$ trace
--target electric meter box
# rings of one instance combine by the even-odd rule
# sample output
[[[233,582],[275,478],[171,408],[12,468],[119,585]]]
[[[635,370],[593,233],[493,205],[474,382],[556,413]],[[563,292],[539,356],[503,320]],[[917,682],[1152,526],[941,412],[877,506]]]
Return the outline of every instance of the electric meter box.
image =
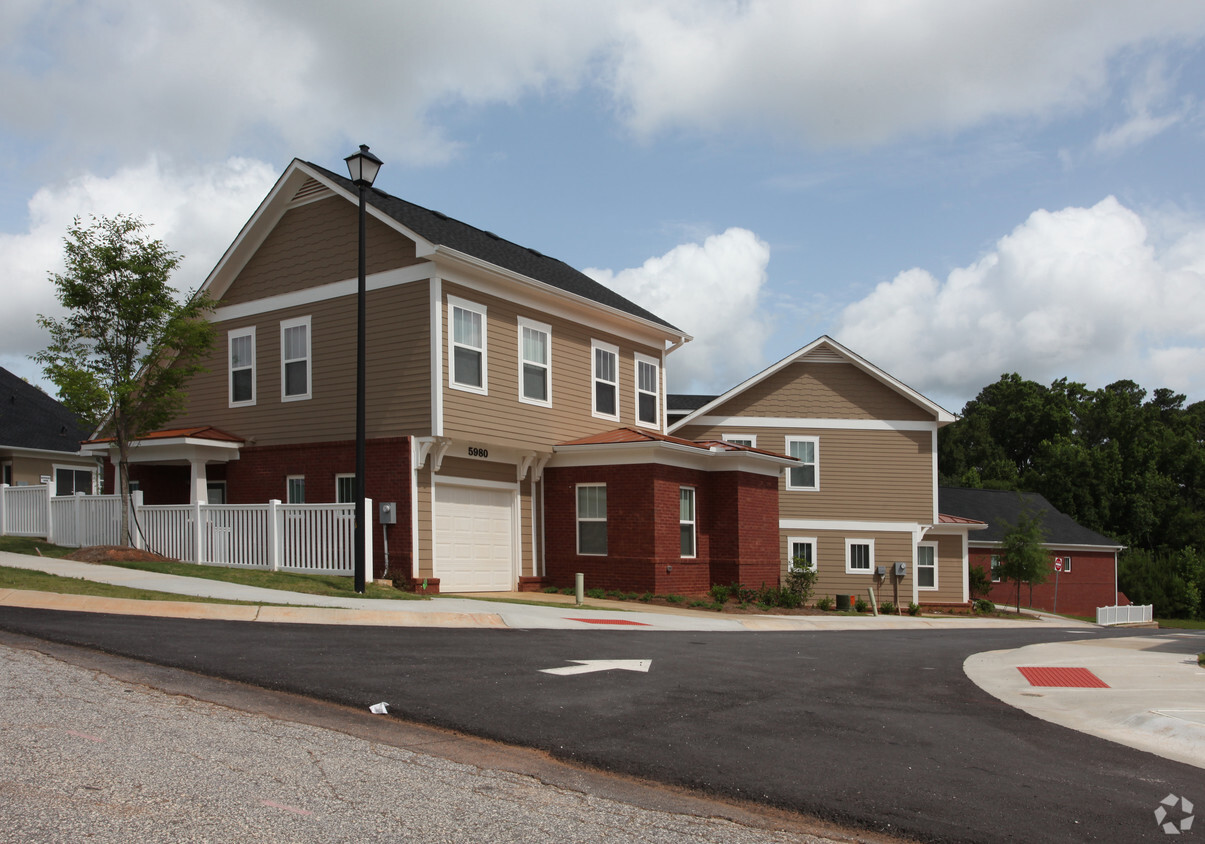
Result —
[[[397,517],[396,516],[397,507],[396,502],[381,502],[379,506],[379,520],[381,524],[396,524]]]
[[[902,577],[906,575],[906,570],[907,566],[906,562],[894,562],[894,574],[898,577]]]

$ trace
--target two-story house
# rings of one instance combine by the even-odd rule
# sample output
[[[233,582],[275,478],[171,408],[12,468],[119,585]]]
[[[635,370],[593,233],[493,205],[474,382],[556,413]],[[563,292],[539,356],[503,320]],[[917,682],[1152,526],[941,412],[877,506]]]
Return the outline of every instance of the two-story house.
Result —
[[[829,337],[821,337],[720,396],[670,396],[670,433],[690,439],[715,439],[789,455],[801,462],[785,471],[779,483],[778,540],[783,574],[795,563],[817,570],[816,594],[867,597],[867,587],[874,588],[879,599],[905,604],[959,604],[967,602],[968,532],[985,528],[981,521],[938,512],[937,429],[954,421],[955,416]]]
[[[502,591],[565,582],[583,570],[590,585],[661,591],[704,591],[713,582],[763,579],[778,572],[776,480],[792,459],[769,451],[716,442],[693,442],[666,436],[665,365],[667,355],[690,339],[686,333],[560,261],[373,188],[368,194],[367,267],[367,497],[395,505],[396,524],[382,525],[376,512],[370,528],[388,542],[390,572],[435,591]],[[358,193],[346,176],[294,159],[201,287],[217,302],[212,317],[221,338],[207,361],[208,371],[191,380],[187,407],[168,429],[146,437],[132,451],[132,472],[149,504],[200,501],[238,503],[351,501],[354,487]],[[385,571],[384,542],[375,542],[374,574]]]

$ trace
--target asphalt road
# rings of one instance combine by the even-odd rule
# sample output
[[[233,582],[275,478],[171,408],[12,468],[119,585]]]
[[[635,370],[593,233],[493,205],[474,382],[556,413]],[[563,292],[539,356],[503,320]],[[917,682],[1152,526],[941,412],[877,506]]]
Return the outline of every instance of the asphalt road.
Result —
[[[1063,631],[1021,630],[747,633],[743,634],[445,630],[272,625],[124,617],[12,609],[0,616],[2,628],[207,674],[359,707],[387,700],[396,716],[521,745],[608,770],[776,806],[871,830],[939,841],[1166,841],[1151,813],[1165,795],[1201,792],[1201,770],[1052,725],[1006,706],[971,684],[960,667],[968,654],[1069,637]],[[651,659],[648,673],[617,671],[556,677],[539,671],[583,659]]]

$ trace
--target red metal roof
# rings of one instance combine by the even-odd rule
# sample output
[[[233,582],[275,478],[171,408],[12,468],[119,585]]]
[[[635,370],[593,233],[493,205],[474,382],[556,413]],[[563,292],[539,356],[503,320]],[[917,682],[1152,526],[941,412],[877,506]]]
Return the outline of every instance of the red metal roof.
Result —
[[[138,437],[139,441],[190,438],[197,439],[203,439],[226,442],[243,443],[243,439],[234,435],[211,426],[201,426],[190,428],[167,429],[151,432]],[[111,437],[106,437],[87,441],[87,443],[104,443],[113,442],[115,438]]]
[[[986,523],[982,521],[945,514],[939,514],[939,524],[960,524],[985,525]]]
[[[782,458],[785,456],[773,452],[728,442],[711,440],[693,441],[668,435],[655,431],[626,427],[557,444],[561,446],[627,444],[646,442],[660,442],[684,446],[706,451],[717,449],[730,452],[746,452]]]

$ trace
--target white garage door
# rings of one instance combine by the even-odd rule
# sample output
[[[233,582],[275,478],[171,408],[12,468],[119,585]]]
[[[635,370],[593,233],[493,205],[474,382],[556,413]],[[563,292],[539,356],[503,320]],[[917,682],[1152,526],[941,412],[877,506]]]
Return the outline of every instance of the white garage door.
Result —
[[[443,484],[437,484],[435,490],[435,574],[440,580],[440,592],[510,591],[514,589],[513,539],[515,494],[511,491]]]

